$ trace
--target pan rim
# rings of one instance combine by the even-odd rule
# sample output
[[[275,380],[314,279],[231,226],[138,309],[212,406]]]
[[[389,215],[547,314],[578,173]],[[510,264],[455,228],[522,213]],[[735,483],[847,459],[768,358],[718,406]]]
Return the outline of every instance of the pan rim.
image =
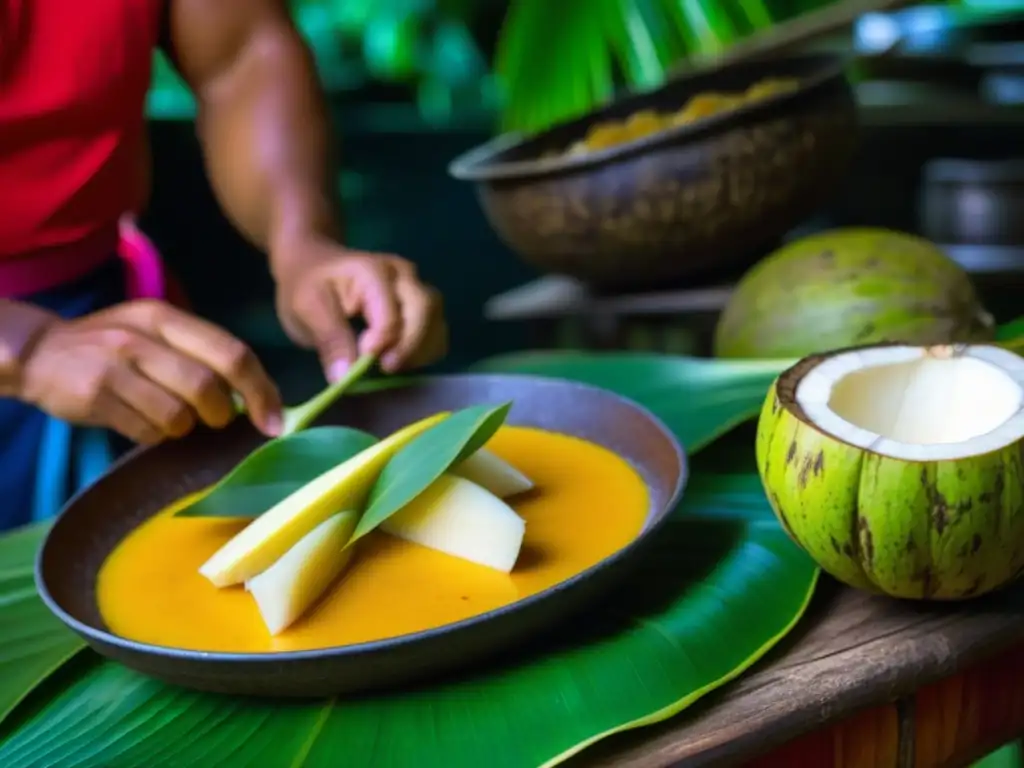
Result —
[[[642,414],[661,434],[673,451],[678,469],[676,484],[665,503],[632,541],[589,567],[537,593],[483,613],[426,630],[364,642],[295,651],[253,653],[193,650],[132,640],[80,620],[63,608],[52,595],[47,585],[44,563],[54,532],[79,498],[90,492],[90,488],[82,489],[70,498],[48,531],[35,557],[34,576],[37,592],[46,606],[59,620],[86,640],[132,653],[189,663],[261,666],[369,656],[421,644],[526,610],[620,562],[644,545],[666,525],[682,497],[689,478],[689,462],[685,449],[660,418],[640,403],[608,389],[568,379],[530,374],[459,373],[430,376],[427,382],[443,382],[450,379],[501,380],[515,379],[545,385],[556,384],[595,392],[618,401]],[[138,447],[128,452],[113,463],[108,472],[113,473],[149,448]],[[380,391],[416,386],[420,380],[411,377],[407,382]],[[95,596],[95,582],[90,588]]]

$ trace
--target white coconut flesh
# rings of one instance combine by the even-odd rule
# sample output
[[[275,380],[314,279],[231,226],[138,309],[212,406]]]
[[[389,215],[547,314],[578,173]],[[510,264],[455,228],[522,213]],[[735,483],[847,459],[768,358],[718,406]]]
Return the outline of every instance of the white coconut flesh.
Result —
[[[836,354],[811,369],[796,386],[794,400],[808,420],[821,430],[848,444],[886,456],[911,461],[947,460],[988,453],[1024,438],[1024,359],[1008,351],[991,346],[939,347],[890,346],[865,348]]]

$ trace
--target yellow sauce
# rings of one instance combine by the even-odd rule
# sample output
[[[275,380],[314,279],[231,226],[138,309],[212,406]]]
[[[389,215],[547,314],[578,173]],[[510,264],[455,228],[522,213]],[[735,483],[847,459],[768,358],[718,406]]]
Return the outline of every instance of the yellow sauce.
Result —
[[[322,648],[389,638],[442,626],[493,610],[546,589],[577,574],[629,544],[641,532],[648,508],[648,492],[642,479],[628,463],[603,447],[569,436],[523,427],[502,427],[487,447],[531,477],[537,488],[510,503],[526,521],[525,543],[512,574],[505,574],[380,533],[373,533],[360,543],[352,565],[315,607],[281,635],[271,638],[263,624],[253,599],[240,587],[216,589],[197,570],[217,549],[244,527],[247,521],[207,518],[177,518],[172,515],[187,499],[162,511],[124,538],[101,568],[97,589],[99,608],[110,630],[123,637],[152,644],[195,650],[233,652],[279,652]]]

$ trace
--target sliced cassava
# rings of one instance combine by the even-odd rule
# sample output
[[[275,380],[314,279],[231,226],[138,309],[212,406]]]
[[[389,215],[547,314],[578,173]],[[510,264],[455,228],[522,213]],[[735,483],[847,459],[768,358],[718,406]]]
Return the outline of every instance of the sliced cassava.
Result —
[[[906,598],[956,599],[977,595],[1005,585],[1024,568],[1024,470],[1021,451],[1024,434],[1024,358],[991,346],[923,347],[892,344],[854,348],[806,358],[781,374],[767,396],[758,425],[756,452],[759,471],[770,502],[785,529],[828,573],[853,586]]]
[[[355,528],[359,514],[350,510],[337,513],[318,525],[303,537],[269,568],[248,580],[245,585],[247,591],[253,596],[265,625],[271,635],[278,635],[297,620],[316,603],[347,566],[355,550],[344,548]]]
[[[479,485],[500,498],[507,498],[533,489],[534,483],[517,468],[485,448],[481,448],[454,467],[453,473]]]
[[[511,571],[519,555],[525,533],[525,521],[500,498],[470,480],[450,474],[444,474],[411,502],[381,524],[381,530],[392,535],[441,552],[507,573]]]
[[[347,509],[362,509],[369,493],[383,467],[400,449],[425,430],[447,418],[446,413],[431,416],[406,427],[314,479],[294,492],[257,518],[215,553],[200,569],[200,573],[218,587],[243,583],[267,569],[316,526],[339,511]]]

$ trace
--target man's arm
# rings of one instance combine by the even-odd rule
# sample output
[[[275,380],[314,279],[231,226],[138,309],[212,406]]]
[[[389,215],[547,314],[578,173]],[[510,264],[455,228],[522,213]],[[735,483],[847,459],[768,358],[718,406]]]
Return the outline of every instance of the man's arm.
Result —
[[[447,331],[438,294],[419,280],[414,264],[398,256],[352,250],[339,245],[329,153],[330,139],[325,106],[310,53],[289,19],[285,0],[169,0],[167,30],[171,57],[196,94],[199,106],[198,127],[209,173],[222,206],[239,229],[268,252],[276,286],[276,306],[285,331],[299,344],[317,349],[329,380],[338,378],[358,354],[377,354],[386,372],[426,364],[445,354]],[[349,323],[351,317],[363,317],[367,327],[357,337]]]
[[[171,58],[196,95],[198,106],[197,126],[212,184],[226,213],[246,236],[276,257],[290,254],[289,238],[314,233],[330,237],[339,237],[330,154],[330,134],[324,101],[311,55],[292,23],[284,0],[170,0],[167,36]],[[271,263],[275,275],[288,266]]]

